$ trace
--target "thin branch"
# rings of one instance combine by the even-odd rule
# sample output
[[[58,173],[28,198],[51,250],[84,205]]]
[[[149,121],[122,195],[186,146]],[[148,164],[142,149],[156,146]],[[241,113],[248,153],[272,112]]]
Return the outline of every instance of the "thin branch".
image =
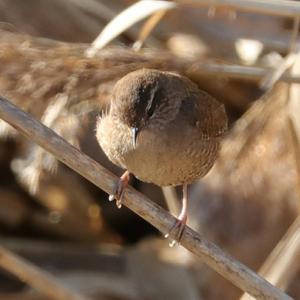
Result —
[[[91,45],[86,51],[85,53],[87,57],[94,57],[100,49],[104,47],[115,38],[138,22],[151,15],[161,10],[166,11],[175,8],[176,4],[172,2],[165,1],[151,0],[146,1],[139,1],[133,4],[124,10],[120,13],[108,23]]]
[[[12,253],[8,250],[1,246],[0,247],[0,267],[13,274],[21,280],[42,293],[48,297],[52,299],[59,300],[88,300],[89,298],[81,296],[76,293],[69,290],[63,286],[50,274],[44,271],[22,258]]]
[[[137,41],[133,44],[132,48],[136,51],[139,51],[143,45],[145,41],[151,33],[153,30],[165,15],[167,12],[167,10],[161,10],[151,15],[148,19],[144,24],[139,34]]]
[[[265,76],[262,80],[260,84],[260,87],[265,90],[267,90],[271,89],[274,85],[282,76],[294,63],[298,54],[294,52],[291,52],[286,56],[280,64],[268,73]]]
[[[192,5],[198,7],[210,7],[221,8],[223,7],[231,9],[236,9],[242,11],[259,13],[272,15],[279,16],[286,16],[292,17],[300,15],[300,3],[296,1],[282,0],[242,0],[244,1],[236,0],[177,0],[176,2],[181,4],[188,5]]]
[[[299,269],[299,263],[298,263],[300,256],[300,215],[294,222],[290,227],[287,232],[270,254],[260,269],[258,273],[270,282],[275,285],[282,289],[286,289],[291,280],[295,276]],[[249,300],[254,298],[245,293],[239,300]]]
[[[271,89],[274,85],[282,76],[295,62],[300,52],[299,50],[297,54],[296,44],[299,30],[299,15],[294,18],[293,28],[290,41],[289,49],[289,53],[280,64],[268,73],[262,80],[260,84],[260,87],[265,90],[267,90]]]
[[[270,69],[259,67],[235,65],[231,65],[211,63],[195,63],[187,70],[186,74],[189,76],[194,76],[205,75],[203,76],[212,75],[223,75],[229,78],[235,79],[246,80],[258,81],[265,77],[270,71]],[[287,74],[283,74],[278,80],[290,83],[300,83],[300,76],[294,76]]]
[[[2,97],[0,97],[0,117],[14,127],[24,135],[44,148],[51,153],[58,159],[109,194],[113,193],[114,188],[118,181],[118,178],[92,159],[68,143],[54,132],[30,116]],[[270,299],[291,300],[292,298],[259,276],[254,272],[224,252],[214,244],[206,240],[199,234],[187,226],[182,237],[181,245],[199,257],[213,269],[235,285],[248,293],[258,299]],[[129,186],[124,193],[124,204],[159,230],[164,233],[168,232],[175,223],[176,219],[163,209],[143,195]],[[171,232],[171,238],[175,238],[174,233],[176,232]]]

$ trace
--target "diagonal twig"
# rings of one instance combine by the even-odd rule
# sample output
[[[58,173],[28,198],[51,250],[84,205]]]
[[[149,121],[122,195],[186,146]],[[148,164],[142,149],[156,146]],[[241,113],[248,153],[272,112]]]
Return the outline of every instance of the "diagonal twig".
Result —
[[[167,10],[161,10],[151,15],[153,16],[150,16],[143,26],[139,34],[137,41],[133,44],[132,48],[136,51],[139,51],[147,38],[151,33],[156,26],[166,14]]]
[[[0,267],[19,278],[21,281],[25,282],[29,285],[42,293],[48,297],[52,299],[59,300],[89,300],[89,298],[82,296],[75,292],[69,290],[63,286],[50,274],[42,270],[36,266],[22,258],[12,253],[8,250],[1,246],[0,247]]]
[[[294,19],[293,28],[291,36],[290,45],[289,47],[290,49],[289,53],[280,64],[268,73],[267,74],[261,81],[260,86],[262,89],[267,90],[271,89],[274,85],[282,76],[295,62],[300,52],[297,48],[297,39],[299,30],[300,20],[300,16],[296,16]]]
[[[260,84],[261,89],[266,90],[270,90],[279,79],[286,71],[288,69],[293,65],[299,53],[292,52],[287,55],[277,67],[273,69],[268,73],[265,76],[261,81]]]
[[[287,232],[270,254],[260,269],[258,273],[269,281],[273,284],[283,289],[286,289],[291,280],[299,270],[299,263],[298,263],[300,256],[299,252],[300,246],[300,217],[298,216],[294,223],[290,227]],[[245,293],[239,300],[249,300],[254,298]]]
[[[92,159],[68,143],[54,132],[18,108],[3,97],[0,97],[0,118],[7,122],[28,138],[41,146],[51,153],[58,159],[109,194],[113,193],[118,178]],[[292,298],[277,288],[273,286],[254,272],[222,251],[218,246],[206,240],[199,234],[188,227],[186,227],[180,244],[199,257],[213,269],[235,285],[248,293],[258,299],[292,300]],[[162,232],[165,233],[175,224],[176,219],[163,209],[143,195],[129,186],[124,192],[124,204]],[[171,233],[171,238],[175,238],[173,233]]]

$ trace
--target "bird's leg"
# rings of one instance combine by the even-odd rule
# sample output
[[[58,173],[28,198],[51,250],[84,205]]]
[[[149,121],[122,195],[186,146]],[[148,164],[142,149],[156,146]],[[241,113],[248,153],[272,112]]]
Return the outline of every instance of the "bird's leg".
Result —
[[[112,200],[116,199],[116,206],[119,208],[123,207],[122,206],[122,201],[124,190],[128,185],[128,183],[130,179],[130,172],[127,170],[126,170],[121,177],[120,177],[116,187],[115,193],[111,195],[109,195],[109,201],[114,201]]]
[[[169,236],[170,232],[175,231],[176,231],[174,240],[169,243],[170,247],[173,247],[176,243],[180,243],[185,227],[187,220],[187,211],[188,191],[188,185],[186,184],[183,185],[183,190],[182,207],[181,211],[178,217],[177,218],[176,222],[172,228],[170,230],[165,236],[167,239]]]

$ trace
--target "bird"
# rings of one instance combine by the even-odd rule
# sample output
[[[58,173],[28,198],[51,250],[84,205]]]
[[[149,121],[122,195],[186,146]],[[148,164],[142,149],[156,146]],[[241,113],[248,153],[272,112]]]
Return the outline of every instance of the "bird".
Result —
[[[227,130],[227,116],[224,105],[204,91],[198,88],[196,84],[186,77],[176,73],[144,68],[129,73],[117,81],[112,90],[109,110],[98,117],[96,125],[96,139],[109,160],[126,171],[120,178],[116,186],[115,193],[109,196],[109,201],[116,200],[117,207],[121,208],[123,192],[129,181],[131,174],[140,180],[160,186],[183,186],[182,208],[175,224],[166,235],[167,238],[171,231],[175,230],[173,243],[180,242],[187,220],[188,185],[207,174],[214,164],[217,157],[221,141]]]

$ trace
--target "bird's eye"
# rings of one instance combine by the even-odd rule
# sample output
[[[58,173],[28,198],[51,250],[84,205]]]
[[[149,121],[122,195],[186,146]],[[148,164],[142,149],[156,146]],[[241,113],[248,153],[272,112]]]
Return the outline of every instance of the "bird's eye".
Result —
[[[148,110],[147,111],[147,117],[150,118],[152,117],[155,110],[155,106],[152,101],[152,104]]]
[[[148,104],[146,108],[147,117],[148,119],[152,117],[155,111],[157,106],[158,106],[160,94],[159,96],[158,87],[158,85],[155,85],[151,90],[150,97],[148,101]]]

